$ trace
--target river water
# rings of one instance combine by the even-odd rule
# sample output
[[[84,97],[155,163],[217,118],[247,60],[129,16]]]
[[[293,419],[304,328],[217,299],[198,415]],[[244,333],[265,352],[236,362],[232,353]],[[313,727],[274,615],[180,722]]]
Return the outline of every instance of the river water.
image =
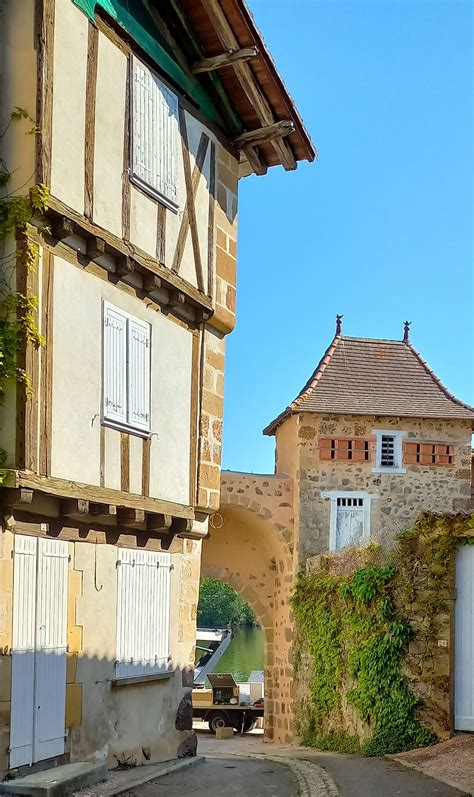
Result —
[[[262,630],[259,628],[244,627],[235,629],[234,633],[234,637],[229,647],[217,664],[215,668],[214,672],[226,673],[232,673],[237,682],[246,682],[252,670],[263,670],[264,664],[264,638]]]

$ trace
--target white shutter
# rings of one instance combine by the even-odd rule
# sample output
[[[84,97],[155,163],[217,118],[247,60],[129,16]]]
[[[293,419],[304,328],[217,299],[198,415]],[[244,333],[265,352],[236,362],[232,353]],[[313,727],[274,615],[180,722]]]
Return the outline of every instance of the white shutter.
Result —
[[[117,657],[116,672],[117,678],[124,678],[152,674],[167,670],[169,650],[170,574],[170,554],[126,549],[120,549],[118,554],[117,607]]]
[[[132,91],[133,99],[132,117],[133,121],[132,140],[132,171],[135,178],[176,207],[178,203],[178,147],[179,141],[178,96],[173,92],[137,58],[133,56],[133,87]]]
[[[35,656],[35,615],[36,593],[36,566],[37,538],[15,534],[14,565],[13,607],[12,670],[11,703],[10,758],[10,768],[33,763],[33,719]]]
[[[66,541],[40,538],[38,542],[37,622],[36,657],[35,714],[34,733],[34,760],[43,760],[64,754],[67,627],[68,544]]]
[[[105,419],[121,423],[127,423],[127,316],[109,304],[104,302],[103,323],[103,415]]]
[[[462,545],[458,547],[456,558],[456,589],[455,618],[455,706],[454,710],[455,718],[455,730],[474,731],[474,547],[469,545]]]
[[[128,397],[128,421],[131,426],[148,431],[150,427],[150,325],[130,317],[128,327],[128,382],[129,386]]]

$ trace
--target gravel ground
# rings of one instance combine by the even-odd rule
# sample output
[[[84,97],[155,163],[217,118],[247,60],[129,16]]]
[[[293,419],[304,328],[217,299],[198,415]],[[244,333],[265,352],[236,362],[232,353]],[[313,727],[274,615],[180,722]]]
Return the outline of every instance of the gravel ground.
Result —
[[[433,777],[440,776],[458,784],[465,789],[474,793],[474,734],[459,734],[452,738],[431,747],[416,750],[401,754],[396,758],[418,766],[427,774]]]

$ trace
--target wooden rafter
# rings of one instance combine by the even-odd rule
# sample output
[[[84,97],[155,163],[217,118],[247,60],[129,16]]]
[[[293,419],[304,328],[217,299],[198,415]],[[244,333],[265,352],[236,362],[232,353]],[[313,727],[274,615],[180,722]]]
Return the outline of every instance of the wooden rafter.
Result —
[[[256,149],[249,146],[247,147],[243,146],[242,151],[246,158],[253,172],[260,176],[267,174],[267,165],[262,162]]]
[[[239,82],[253,108],[264,126],[272,125],[276,121],[272,110],[267,100],[258,86],[248,63],[244,61],[236,61],[232,66]],[[217,35],[224,48],[234,50],[239,48],[239,43],[220,5],[219,0],[201,0],[202,4],[205,9]],[[278,157],[286,170],[296,170],[296,160],[288,143],[282,138],[276,138],[271,143]]]
[[[234,139],[233,144],[238,149],[243,149],[246,147],[252,147],[272,141],[278,138],[282,138],[290,134],[294,130],[294,126],[291,121],[283,120],[261,128],[247,132]]]
[[[229,51],[216,56],[202,59],[194,63],[192,70],[195,74],[214,71],[240,61],[246,61],[258,54],[258,49],[255,47],[230,50]]]

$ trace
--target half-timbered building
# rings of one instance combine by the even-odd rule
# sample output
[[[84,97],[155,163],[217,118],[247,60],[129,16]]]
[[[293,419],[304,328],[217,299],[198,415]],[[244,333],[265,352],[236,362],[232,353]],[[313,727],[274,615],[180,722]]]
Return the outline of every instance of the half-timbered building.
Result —
[[[29,210],[2,232],[2,330],[13,331],[15,369],[2,373],[0,587],[0,771],[13,770],[43,762],[86,759],[147,761],[192,753],[187,697],[192,681],[201,538],[206,533],[208,515],[219,506],[225,338],[235,325],[238,178],[281,164],[287,171],[316,153],[243,0],[11,0],[2,3],[1,47],[2,169],[9,174],[2,211],[13,197],[31,196]],[[18,325],[12,329],[12,295]]]

